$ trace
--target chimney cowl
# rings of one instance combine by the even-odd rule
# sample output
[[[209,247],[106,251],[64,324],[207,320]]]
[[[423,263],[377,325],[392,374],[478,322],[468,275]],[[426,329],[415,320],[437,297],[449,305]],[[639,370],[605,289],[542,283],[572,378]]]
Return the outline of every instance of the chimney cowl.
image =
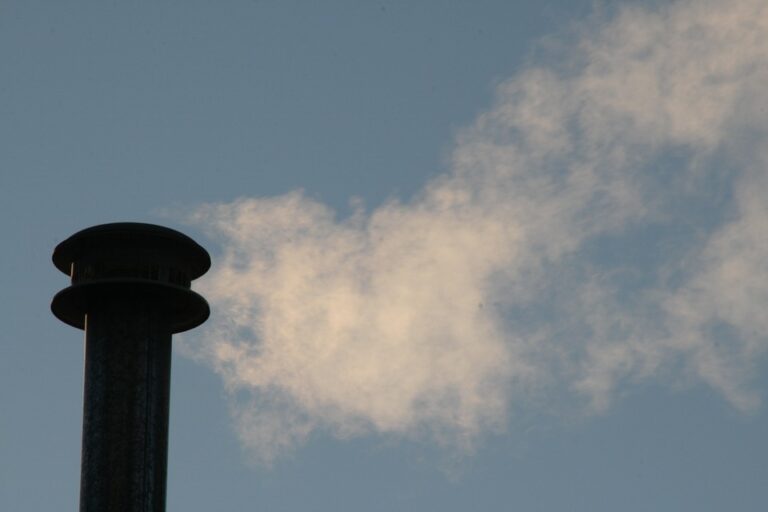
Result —
[[[167,318],[171,332],[176,333],[191,329],[201,324],[208,318],[210,311],[205,299],[191,290],[191,281],[201,276],[210,268],[211,262],[208,252],[189,237],[170,228],[144,223],[110,223],[91,227],[78,232],[62,242],[55,248],[52,259],[55,266],[71,278],[71,286],[61,291],[54,297],[51,307],[54,314],[62,321],[74,327],[84,329],[85,316],[89,309],[107,301],[129,304],[150,304]]]

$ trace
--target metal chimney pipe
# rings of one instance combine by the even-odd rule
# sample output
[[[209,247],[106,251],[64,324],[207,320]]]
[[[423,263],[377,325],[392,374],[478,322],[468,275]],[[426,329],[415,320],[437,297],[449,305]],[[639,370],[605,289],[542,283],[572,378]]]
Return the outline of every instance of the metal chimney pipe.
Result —
[[[71,277],[71,286],[57,293],[50,306],[54,315],[67,324],[85,330],[85,368],[80,500],[80,512],[160,512],[165,511],[171,352],[171,335],[201,325],[210,315],[206,300],[190,289],[191,281],[203,275],[210,267],[210,257],[203,248],[186,235],[165,227],[138,223],[115,223],[96,226],[80,231],[58,245],[53,252],[53,262],[58,269]]]

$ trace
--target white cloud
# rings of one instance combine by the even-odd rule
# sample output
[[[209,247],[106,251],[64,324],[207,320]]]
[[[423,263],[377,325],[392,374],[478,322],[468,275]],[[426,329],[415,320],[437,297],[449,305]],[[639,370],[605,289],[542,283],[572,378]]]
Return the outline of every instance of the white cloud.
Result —
[[[496,103],[457,139],[451,172],[428,183],[418,197],[407,203],[392,202],[340,221],[329,208],[298,193],[267,199],[246,199],[200,207],[192,218],[222,242],[223,253],[201,287],[217,313],[194,352],[214,366],[235,396],[233,406],[242,439],[261,460],[270,460],[318,428],[343,436],[377,433],[429,438],[463,449],[485,431],[503,429],[510,410],[564,390],[584,399],[589,411],[607,407],[623,383],[683,372],[705,381],[740,409],[754,407],[759,399],[749,386],[755,359],[768,348],[764,307],[768,302],[768,216],[765,141],[767,95],[758,84],[768,83],[768,5],[761,0],[697,1],[674,3],[654,10],[627,6],[610,20],[593,21],[564,56],[570,65],[530,67],[499,86]]]

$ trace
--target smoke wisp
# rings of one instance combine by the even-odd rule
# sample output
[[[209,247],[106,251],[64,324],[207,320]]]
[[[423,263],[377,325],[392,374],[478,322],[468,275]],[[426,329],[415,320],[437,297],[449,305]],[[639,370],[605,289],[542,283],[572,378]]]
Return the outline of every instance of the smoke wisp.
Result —
[[[319,428],[340,437],[377,433],[429,440],[466,450],[486,431],[502,431],[514,410],[566,392],[590,411],[603,411],[628,384],[649,379],[707,383],[741,411],[757,407],[759,398],[750,385],[758,358],[768,349],[768,285],[768,115],[768,4],[761,0],[689,0],[653,9],[624,7],[608,20],[591,20],[588,30],[568,41],[569,50],[550,63],[531,65],[499,86],[495,103],[456,139],[450,172],[427,183],[415,199],[392,202],[341,219],[328,207],[297,192],[275,198],[247,198],[199,207],[191,217],[221,243],[222,253],[201,288],[216,312],[200,341],[188,340],[188,350],[212,365],[233,393],[233,413],[243,442],[266,463]]]

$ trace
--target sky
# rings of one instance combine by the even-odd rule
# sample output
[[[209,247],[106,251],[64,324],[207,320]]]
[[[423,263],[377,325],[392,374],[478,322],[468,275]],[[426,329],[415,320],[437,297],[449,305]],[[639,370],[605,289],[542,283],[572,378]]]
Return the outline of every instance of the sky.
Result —
[[[167,510],[392,510],[758,511],[768,502],[768,315],[768,92],[768,5],[763,0],[310,2],[262,1],[69,2],[0,0],[0,228],[4,237],[0,351],[0,510],[74,510],[78,503],[84,335],[56,320],[48,309],[52,295],[69,284],[49,260],[55,245],[83,227],[114,221],[152,222],[179,229],[210,250],[214,266],[192,286],[209,300],[213,315],[204,326],[174,338]]]

